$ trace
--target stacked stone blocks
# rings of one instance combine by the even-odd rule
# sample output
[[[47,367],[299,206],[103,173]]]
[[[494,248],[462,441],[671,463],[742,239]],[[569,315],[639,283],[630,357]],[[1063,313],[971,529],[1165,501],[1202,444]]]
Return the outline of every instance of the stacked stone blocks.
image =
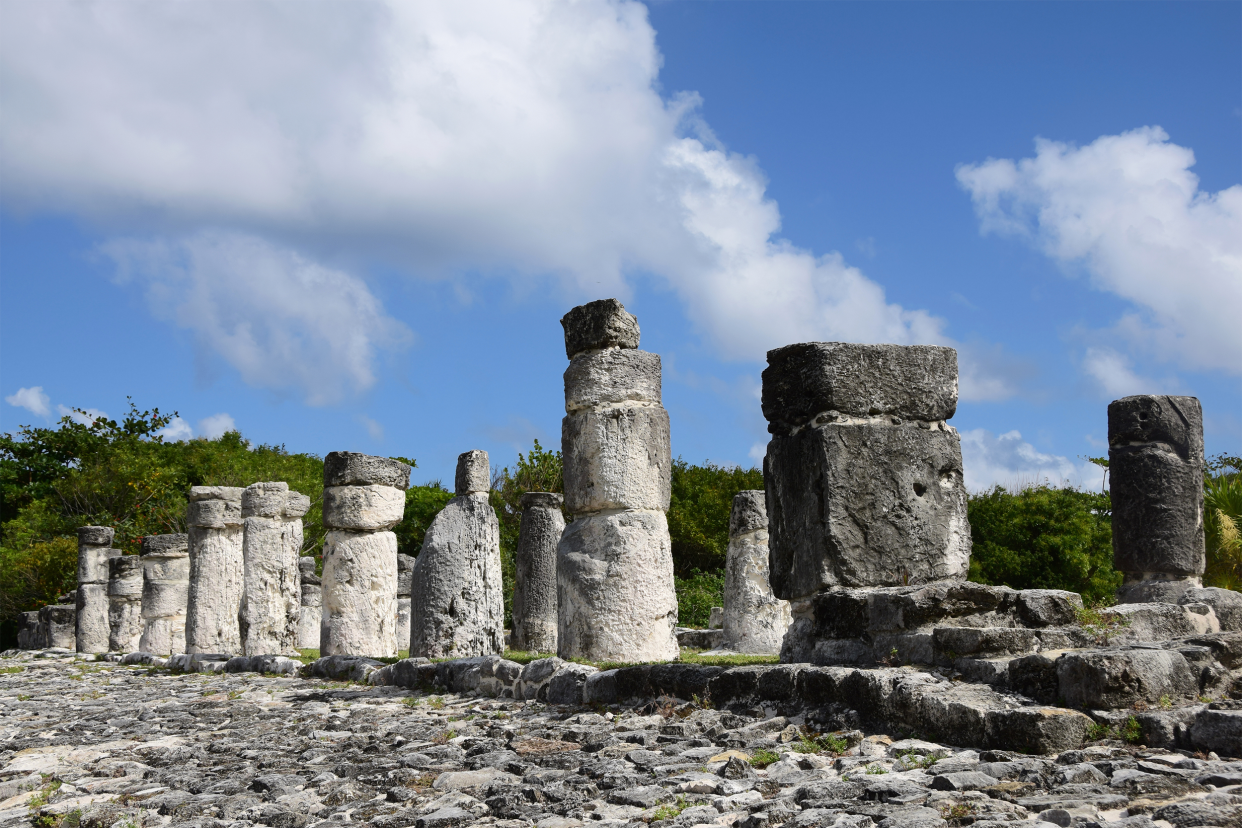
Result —
[[[778,654],[791,619],[789,603],[774,597],[769,580],[768,524],[764,492],[755,490],[742,491],[734,497],[731,511],[725,573],[722,648],[736,652],[754,654]]]
[[[239,621],[244,592],[245,569],[243,547],[242,487],[196,486],[190,490],[187,512],[190,574],[185,635],[187,653],[236,653],[241,651],[242,643]]]
[[[120,550],[110,548],[114,537],[114,529],[100,526],[85,526],[78,529],[78,556],[75,625],[75,642],[77,651],[83,653],[103,653],[109,650],[109,603],[107,589],[110,559],[121,555]]]
[[[267,655],[296,655],[301,611],[301,592],[299,558],[303,541],[302,517],[310,507],[309,498],[288,488],[285,482],[259,482],[246,487],[241,497],[241,514],[244,526],[243,541],[244,585],[239,628],[243,653],[248,656]]]
[[[142,542],[143,588],[141,607],[143,629],[138,648],[144,652],[159,654],[181,653],[185,651],[185,631],[190,573],[187,534],[165,534],[144,537]]]
[[[143,630],[142,603],[144,584],[144,566],[142,557],[137,555],[109,558],[108,598],[109,650],[113,652],[131,652],[139,649]]]

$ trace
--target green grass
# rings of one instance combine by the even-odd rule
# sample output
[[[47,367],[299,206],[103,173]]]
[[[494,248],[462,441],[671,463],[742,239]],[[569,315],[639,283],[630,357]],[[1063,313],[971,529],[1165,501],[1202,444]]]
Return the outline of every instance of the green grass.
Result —
[[[756,750],[749,761],[752,766],[758,769],[763,769],[780,760],[780,755],[773,751],[765,749]]]
[[[525,665],[533,661],[556,656],[556,653],[543,653],[535,651],[520,651],[506,650],[503,654],[504,659]]]
[[[684,795],[679,795],[675,803],[666,804],[661,806],[651,813],[650,821],[653,822],[676,818],[684,810],[689,806]]]
[[[848,745],[846,740],[832,734],[813,734],[804,732],[799,742],[792,744],[791,748],[794,752],[806,754],[821,754],[826,753],[834,755],[840,755],[846,752]]]
[[[20,665],[13,666],[0,668],[0,674],[17,674],[25,671],[25,667]]]

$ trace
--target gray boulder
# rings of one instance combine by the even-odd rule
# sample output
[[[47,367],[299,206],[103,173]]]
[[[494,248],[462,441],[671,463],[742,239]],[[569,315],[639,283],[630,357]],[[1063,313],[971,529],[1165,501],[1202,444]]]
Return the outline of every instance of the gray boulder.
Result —
[[[1059,697],[1066,706],[1084,709],[1113,709],[1130,707],[1136,703],[1159,704],[1164,697],[1177,701],[1196,697],[1199,691],[1198,673],[1179,652],[1157,649],[1108,649],[1071,651],[1056,661]]]

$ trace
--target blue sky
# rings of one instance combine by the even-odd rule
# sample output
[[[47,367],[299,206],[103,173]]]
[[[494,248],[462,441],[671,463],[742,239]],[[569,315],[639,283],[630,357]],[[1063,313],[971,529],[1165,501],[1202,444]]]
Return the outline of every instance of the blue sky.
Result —
[[[502,466],[535,440],[558,446],[565,358],[558,317],[579,302],[617,295],[641,321],[644,348],[662,354],[675,457],[749,466],[760,459],[767,436],[757,400],[764,350],[794,341],[931,342],[959,347],[963,390],[954,424],[962,434],[968,484],[1098,479],[1080,458],[1104,453],[1106,402],[1129,393],[1190,393],[1204,401],[1208,453],[1242,451],[1242,72],[1242,3],[582,3],[316,4],[311,12],[285,4],[80,5],[10,2],[0,44],[0,430],[55,421],[61,405],[121,415],[127,399],[182,414],[173,438],[237,427],[252,440],[320,454],[341,449],[417,457],[417,479],[450,479],[457,453],[483,447]]]

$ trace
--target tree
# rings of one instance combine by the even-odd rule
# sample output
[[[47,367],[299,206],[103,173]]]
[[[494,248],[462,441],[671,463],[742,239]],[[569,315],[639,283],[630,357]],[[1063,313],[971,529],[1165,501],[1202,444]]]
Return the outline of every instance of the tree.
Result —
[[[1206,568],[1204,576],[1205,585],[1242,591],[1242,458],[1219,455],[1207,462],[1205,477],[1204,508],[1204,521],[1206,548]]]
[[[393,530],[397,536],[399,553],[417,557],[421,549],[426,533],[432,521],[454,495],[437,480],[423,485],[411,485],[406,492],[404,518]]]
[[[763,472],[757,468],[723,467],[707,462],[700,466],[692,466],[679,457],[672,465],[671,500],[668,517],[675,571],[679,577],[689,577],[696,571],[707,573],[724,570],[727,551],[729,522],[734,496],[742,490],[764,489]]]

